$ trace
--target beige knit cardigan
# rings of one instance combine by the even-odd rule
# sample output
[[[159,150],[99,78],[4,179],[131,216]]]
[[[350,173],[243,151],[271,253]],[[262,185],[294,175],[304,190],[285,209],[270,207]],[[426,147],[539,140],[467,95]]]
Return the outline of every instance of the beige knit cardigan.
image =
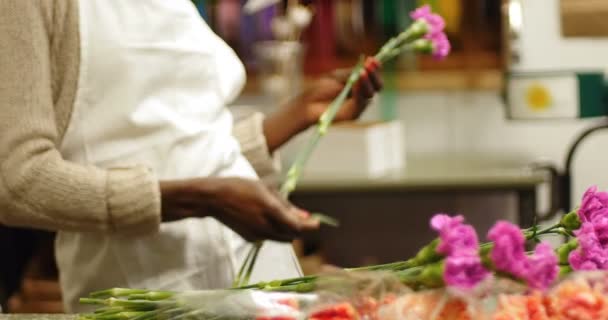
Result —
[[[153,172],[142,166],[103,169],[93,166],[81,165],[66,161],[58,150],[70,121],[78,84],[80,50],[78,0],[0,0],[0,224],[54,230],[147,233],[157,231],[161,220],[159,184]],[[262,131],[262,115],[253,114],[235,123],[234,134],[241,143],[242,151],[261,176],[271,173],[277,168],[268,151]]]

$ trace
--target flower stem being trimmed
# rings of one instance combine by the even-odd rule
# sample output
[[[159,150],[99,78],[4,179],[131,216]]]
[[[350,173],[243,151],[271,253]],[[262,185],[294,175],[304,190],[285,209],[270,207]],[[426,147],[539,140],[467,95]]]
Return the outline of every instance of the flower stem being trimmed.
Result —
[[[336,115],[345,101],[354,84],[357,82],[363,69],[363,59],[361,59],[351,73],[342,91],[332,102],[327,109],[322,115],[311,138],[305,147],[298,154],[294,163],[288,171],[285,182],[281,186],[280,191],[281,195],[286,198],[294,190],[301,175],[303,168],[321,139],[327,132]],[[249,275],[255,265],[257,258],[257,254],[263,244],[260,243],[251,248],[248,256],[252,255],[254,257],[250,260],[246,259],[241,267],[242,271],[244,267],[248,271]],[[244,279],[237,275],[235,282],[238,286],[247,285],[249,277],[245,275]]]
[[[307,144],[298,154],[293,164],[287,173],[286,179],[280,189],[281,196],[288,197],[291,192],[295,190],[298,181],[301,175],[303,168],[321,139],[327,132],[336,115],[346,99],[353,86],[358,80],[363,69],[363,58],[359,62],[355,67],[351,73],[344,87],[340,93],[332,102],[320,118],[312,137],[310,139]]]

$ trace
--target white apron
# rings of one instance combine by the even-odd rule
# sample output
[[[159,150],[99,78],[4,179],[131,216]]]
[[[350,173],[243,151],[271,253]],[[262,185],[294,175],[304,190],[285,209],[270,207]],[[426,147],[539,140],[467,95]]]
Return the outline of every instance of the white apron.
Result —
[[[151,167],[160,179],[170,179],[207,176],[231,176],[257,178],[255,172],[240,152],[238,143],[232,136],[232,117],[226,107],[239,93],[245,81],[244,68],[234,53],[203,21],[190,0],[85,0],[79,2],[81,47],[79,85],[73,113],[61,150],[65,158],[71,161],[103,167],[118,167],[139,163]],[[66,310],[72,312],[87,310],[77,304],[78,298],[94,290],[116,287],[183,290],[229,287],[250,246],[235,233],[212,218],[163,223],[159,234],[136,238],[132,237],[92,233],[59,232],[56,243],[56,254]],[[290,245],[267,242],[262,251],[252,281],[263,281],[300,275],[301,271]]]

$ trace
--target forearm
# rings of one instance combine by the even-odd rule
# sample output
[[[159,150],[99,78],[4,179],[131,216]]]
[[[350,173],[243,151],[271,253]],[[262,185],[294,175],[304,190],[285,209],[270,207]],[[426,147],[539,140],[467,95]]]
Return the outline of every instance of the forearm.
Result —
[[[232,181],[232,179],[209,177],[197,178],[177,180],[163,180],[159,182],[160,195],[161,199],[161,219],[166,222],[179,220],[194,217],[205,217],[210,216],[218,218],[225,206],[224,202],[234,200],[229,197],[225,196],[226,190],[231,187],[227,185]]]
[[[192,217],[209,215],[213,208],[212,204],[215,186],[211,178],[198,178],[200,179],[176,180],[168,180],[160,181],[159,185],[161,196],[161,216],[163,222],[174,221]]]
[[[301,132],[307,129],[313,123],[307,118],[309,118],[305,113],[305,108],[301,107],[297,102],[293,102],[293,103],[266,117],[263,124],[263,130],[268,146],[268,150],[272,153],[296,135]]]

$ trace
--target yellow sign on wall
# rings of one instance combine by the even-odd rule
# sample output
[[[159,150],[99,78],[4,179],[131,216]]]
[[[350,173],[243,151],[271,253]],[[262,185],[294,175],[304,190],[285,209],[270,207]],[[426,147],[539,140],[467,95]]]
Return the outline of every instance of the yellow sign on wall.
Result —
[[[539,82],[530,84],[525,93],[528,107],[533,111],[537,111],[540,112],[548,110],[553,105],[553,99],[552,94],[549,88]]]

